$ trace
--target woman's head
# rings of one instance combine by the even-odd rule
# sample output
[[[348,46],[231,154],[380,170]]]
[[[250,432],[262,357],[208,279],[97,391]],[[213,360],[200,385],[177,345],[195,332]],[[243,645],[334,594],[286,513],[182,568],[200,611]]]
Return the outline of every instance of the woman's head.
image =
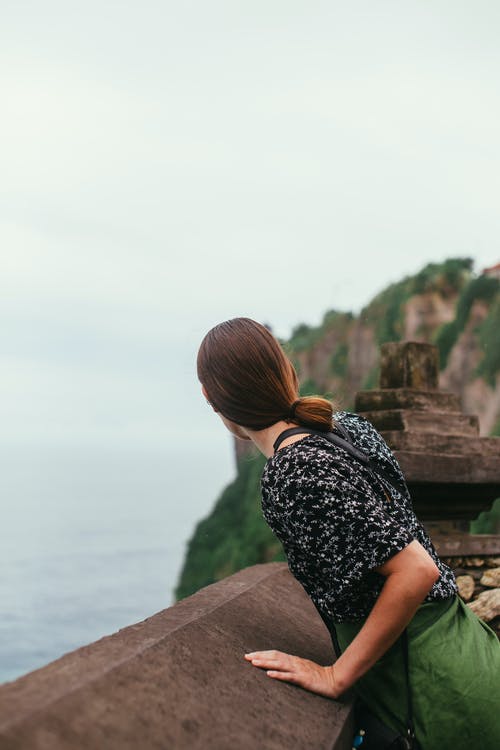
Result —
[[[222,416],[238,425],[254,430],[261,430],[283,420],[327,431],[332,427],[333,405],[325,399],[315,396],[299,397],[297,373],[278,341],[266,327],[248,318],[235,318],[219,324],[208,332],[201,343],[197,360],[198,377],[204,388],[212,405]]]

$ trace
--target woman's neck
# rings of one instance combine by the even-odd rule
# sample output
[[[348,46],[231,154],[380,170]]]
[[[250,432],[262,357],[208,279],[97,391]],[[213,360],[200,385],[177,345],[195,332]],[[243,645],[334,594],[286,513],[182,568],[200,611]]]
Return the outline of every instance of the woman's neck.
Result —
[[[259,450],[262,453],[269,459],[274,453],[273,445],[278,436],[285,430],[291,427],[295,427],[299,426],[297,423],[281,420],[266,429],[255,431],[245,427],[245,431],[249,437]],[[281,444],[280,448],[284,447],[302,439],[308,433],[304,432],[303,434],[298,434],[287,437]]]

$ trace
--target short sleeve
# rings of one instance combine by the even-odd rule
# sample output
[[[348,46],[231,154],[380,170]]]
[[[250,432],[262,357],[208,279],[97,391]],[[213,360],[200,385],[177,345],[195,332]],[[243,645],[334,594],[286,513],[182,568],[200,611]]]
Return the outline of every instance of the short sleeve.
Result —
[[[293,538],[297,556],[305,560],[309,557],[319,575],[337,597],[348,597],[361,586],[367,577],[376,573],[375,569],[407,546],[414,538],[408,529],[392,516],[390,511],[371,489],[370,484],[356,472],[351,473],[348,466],[330,467],[328,476],[319,476],[313,464],[305,463],[291,481],[288,490],[288,504],[287,522],[289,534]]]

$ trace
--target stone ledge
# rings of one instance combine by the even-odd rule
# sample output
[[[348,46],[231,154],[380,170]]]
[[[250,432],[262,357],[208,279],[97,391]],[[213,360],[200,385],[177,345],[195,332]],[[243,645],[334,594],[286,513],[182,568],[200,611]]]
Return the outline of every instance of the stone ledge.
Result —
[[[460,401],[458,396],[452,393],[434,390],[434,391],[405,388],[388,388],[356,392],[354,411],[359,412],[366,412],[396,409],[413,409],[417,410],[460,413]]]
[[[390,431],[382,431],[382,436],[393,451],[410,451],[415,453],[419,452],[425,454],[433,453],[442,454],[452,454],[456,456],[475,455],[493,456],[500,460],[500,437],[467,437],[436,433],[412,431],[404,431],[392,430]]]
[[[494,534],[489,534],[447,533],[431,533],[432,541],[438,553],[441,558],[453,558],[474,556],[478,557],[485,556],[500,556],[500,535]]]
[[[418,431],[422,433],[433,433],[467,437],[479,437],[479,421],[477,415],[467,415],[460,412],[432,411],[405,409],[387,409],[376,411],[363,411],[358,413],[374,425],[379,432],[394,431]]]
[[[456,454],[425,453],[401,450],[394,450],[394,454],[404,474],[407,483],[419,482],[423,484],[434,483],[445,485],[447,494],[453,493],[455,485],[462,485],[474,486],[470,492],[475,490],[478,485],[498,487],[493,492],[500,490],[500,464],[498,455]]]
[[[342,750],[350,748],[352,735],[352,704],[349,698],[336,702],[270,678],[243,659],[245,651],[276,648],[327,664],[333,660],[330,636],[310,600],[282,562],[253,566],[206,588],[160,613],[68,654],[42,668],[0,687],[0,750],[94,750],[99,747],[108,750],[181,750],[288,749]]]

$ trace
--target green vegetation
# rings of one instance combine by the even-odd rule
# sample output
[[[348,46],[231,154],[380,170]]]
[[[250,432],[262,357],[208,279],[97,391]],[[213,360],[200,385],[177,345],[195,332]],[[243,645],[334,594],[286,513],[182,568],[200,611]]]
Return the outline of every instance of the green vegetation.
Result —
[[[478,374],[493,386],[500,367],[500,349],[498,332],[500,328],[500,284],[495,278],[483,276],[473,277],[471,258],[453,258],[440,263],[429,263],[417,274],[390,285],[373,299],[360,314],[364,324],[373,330],[377,344],[392,340],[400,340],[404,334],[405,304],[412,296],[431,292],[450,300],[457,300],[455,319],[439,329],[434,337],[440,351],[441,365],[445,366],[450,352],[467,323],[473,302],[480,298],[488,303],[488,315],[475,331],[484,355],[478,367]],[[187,596],[200,588],[255,563],[285,559],[281,545],[263,520],[260,502],[260,478],[264,462],[263,456],[254,456],[239,461],[237,477],[221,494],[210,514],[198,524],[189,543],[185,562],[176,592],[178,599]],[[352,313],[329,309],[319,326],[314,327],[302,324],[295,328],[289,341],[281,342],[296,368],[301,381],[300,390],[301,395],[320,394],[321,390],[316,379],[339,392],[347,383],[351,324],[356,320]],[[482,513],[470,526],[474,534],[500,532],[500,498],[488,513]],[[310,351],[317,346],[321,347],[319,361],[323,357],[325,372],[313,371],[313,376],[306,377]],[[376,388],[379,380],[379,363],[366,373],[361,390]],[[492,434],[500,436],[500,417]],[[353,409],[352,405],[344,404],[342,408]],[[335,397],[327,392],[327,397],[335,401]],[[333,350],[328,359],[328,346]],[[305,372],[300,373],[300,361]]]
[[[371,303],[361,311],[361,318],[366,324],[374,327],[376,340],[379,345],[389,341],[400,341],[404,332],[404,305],[414,295],[432,291],[437,291],[446,297],[450,296],[460,290],[469,277],[473,262],[471,258],[453,258],[438,264],[434,263],[428,264],[417,275],[405,277],[402,281],[390,285],[373,299]]]
[[[380,375],[380,366],[378,362],[374,367],[372,367],[363,381],[360,390],[370,390],[378,387]]]
[[[500,498],[497,498],[494,502],[490,510],[480,513],[477,519],[476,519],[470,523],[470,533],[475,534],[493,534],[500,533]],[[500,417],[492,430],[491,436],[500,437]]]
[[[292,351],[299,352],[309,349],[320,339],[321,335],[320,327],[312,327],[305,324],[300,324],[293,329],[291,338],[287,345]]]
[[[341,331],[344,333],[349,323],[354,320],[354,316],[351,312],[339,311],[333,309],[326,312],[320,325],[315,327],[309,326],[305,324],[301,324],[294,328],[286,347],[287,352],[290,356],[293,352],[297,353],[303,351],[311,349],[317,343],[330,331],[335,330]]]
[[[445,324],[439,329],[435,338],[435,342],[438,347],[440,355],[440,365],[442,369],[446,366],[449,354],[466,325],[473,303],[477,300],[491,302],[499,292],[500,283],[496,278],[485,276],[480,276],[469,281],[462,289],[457,303],[455,319]],[[482,329],[484,326],[483,336],[489,344],[492,335],[495,322],[494,317],[487,326],[485,320]],[[492,352],[492,356],[500,361],[499,348],[496,344],[496,351]],[[497,310],[497,316],[500,316],[500,310]],[[498,339],[498,328],[497,330],[497,341]]]
[[[200,588],[223,578],[245,567],[258,563],[285,559],[280,542],[275,537],[263,519],[260,504],[260,478],[265,460],[261,454],[240,460],[236,479],[222,492],[211,513],[206,518],[199,522],[189,543],[184,565],[176,592],[177,599],[188,596]]]
[[[492,281],[497,281],[496,299],[489,309],[488,315],[480,326],[478,332],[480,345],[484,353],[483,358],[479,364],[477,374],[485,379],[491,387],[495,387],[496,377],[500,370],[500,283],[495,279],[489,279]],[[499,432],[495,434],[500,435],[500,421],[499,424]]]
[[[421,294],[430,291],[438,291],[445,297],[453,296],[464,284],[468,279],[472,273],[473,259],[469,257],[467,258],[454,258],[445,260],[443,263],[431,263],[426,266],[413,277],[413,294]]]
[[[470,533],[477,534],[495,534],[500,533],[500,498],[497,498],[494,502],[490,511],[481,512],[476,520],[472,521],[470,525]]]
[[[308,377],[300,386],[300,396],[306,396],[317,395],[319,391],[318,386],[314,379]]]
[[[341,342],[337,347],[330,360],[330,372],[337,377],[344,378],[347,372],[348,352],[348,344],[345,342]]]
[[[364,308],[361,312],[361,319],[366,323],[370,325],[374,325],[375,331],[375,337],[378,344],[384,343],[388,341],[396,341],[402,338],[404,318],[403,305],[411,295],[407,288],[407,280],[404,281],[392,284],[375,297],[368,307]]]

